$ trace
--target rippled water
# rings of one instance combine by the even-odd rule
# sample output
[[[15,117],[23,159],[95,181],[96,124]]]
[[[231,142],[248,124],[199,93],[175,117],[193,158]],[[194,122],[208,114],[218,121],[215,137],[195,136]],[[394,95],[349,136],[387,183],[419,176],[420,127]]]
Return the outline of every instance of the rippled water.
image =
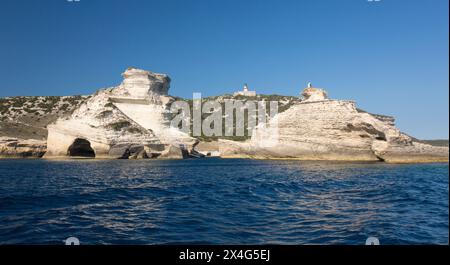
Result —
[[[203,159],[166,161],[148,160],[137,161],[123,160],[104,161],[92,160],[52,161],[40,160],[0,160],[0,244],[62,244],[62,240],[71,236],[79,238],[82,244],[240,244],[363,244],[368,236],[379,237],[381,244],[449,244],[449,215],[448,164],[394,165],[379,163],[353,163]]]

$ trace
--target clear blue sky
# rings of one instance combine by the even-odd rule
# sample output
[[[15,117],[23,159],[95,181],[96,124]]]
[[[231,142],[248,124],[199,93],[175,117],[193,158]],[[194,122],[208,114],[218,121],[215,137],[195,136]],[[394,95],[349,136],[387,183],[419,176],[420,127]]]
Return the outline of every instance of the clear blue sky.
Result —
[[[76,4],[65,0],[0,0],[0,96],[31,95],[58,95],[89,94],[100,88],[116,85],[121,81],[121,74],[129,65],[170,75],[172,79],[170,94],[189,98],[195,90],[206,95],[216,95],[240,89],[245,82],[260,93],[298,95],[308,81],[327,90],[332,98],[356,100],[359,107],[371,112],[395,115],[399,129],[419,138],[448,138],[449,118],[449,55],[448,0],[382,0],[378,2],[363,0],[297,0],[291,1],[247,0],[168,0],[160,1],[138,0],[82,0]]]

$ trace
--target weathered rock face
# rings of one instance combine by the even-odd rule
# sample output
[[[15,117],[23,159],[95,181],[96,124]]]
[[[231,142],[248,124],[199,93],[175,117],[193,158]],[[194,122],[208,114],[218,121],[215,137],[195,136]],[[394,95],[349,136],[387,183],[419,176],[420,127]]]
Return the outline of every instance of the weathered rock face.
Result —
[[[221,156],[228,157],[275,158],[287,158],[307,160],[340,160],[377,161],[381,160],[389,162],[415,162],[448,161],[448,148],[431,146],[414,142],[411,138],[393,126],[393,120],[383,116],[374,115],[356,109],[354,102],[350,101],[324,99],[318,100],[311,100],[312,95],[308,99],[298,103],[278,115],[271,121],[271,126],[256,129],[250,141],[242,143],[221,140],[220,149]],[[278,137],[274,138],[273,127],[278,122]]]
[[[168,148],[163,151],[159,157],[159,158],[170,159],[179,159],[188,158],[189,154],[189,151],[182,146],[178,146],[170,145]]]
[[[124,79],[121,85],[117,89],[116,94],[133,98],[147,99],[151,101],[159,101],[159,97],[163,95],[168,95],[168,91],[170,84],[170,79],[167,75],[163,74],[154,73],[147,71],[139,69],[133,68],[128,68],[122,75]]]
[[[45,141],[30,139],[26,140],[22,139],[4,137],[0,137],[0,157],[7,158],[40,158],[45,154],[46,150],[46,143]]]
[[[376,142],[373,146],[374,153],[384,161],[392,163],[410,163],[433,162],[449,162],[449,147],[444,147],[434,146],[413,141],[411,145],[407,145],[397,144],[393,143],[389,144],[381,142]]]
[[[199,152],[201,154],[207,157],[218,157],[220,156],[219,147],[220,143],[217,141],[212,141],[210,142],[201,142],[197,145],[195,146],[195,150]]]
[[[118,87],[100,90],[77,109],[73,113],[70,117],[58,120],[48,126],[47,152],[44,156],[48,158],[55,157],[80,156],[85,157],[108,158],[147,158],[158,157],[155,153],[147,154],[146,147],[159,144],[169,149],[171,145],[177,146],[183,146],[189,151],[197,141],[176,129],[169,127],[170,122],[167,118],[168,106],[166,105],[171,99],[167,95],[170,79],[164,75],[132,68],[127,70],[123,75],[125,79]]]
[[[327,92],[324,90],[319,88],[307,87],[309,88],[305,88],[301,94],[302,97],[305,102],[309,101],[309,102],[313,101],[317,101],[324,100],[328,98]]]
[[[395,126],[394,117],[372,114],[356,108],[354,102],[342,100],[329,100],[325,90],[309,86],[302,93],[302,99],[286,97],[264,97],[257,95],[257,99],[276,100],[281,103],[280,112],[270,123],[278,125],[278,130],[273,132],[273,127],[255,129],[250,140],[243,142],[221,140],[214,142],[197,144],[197,140],[175,128],[170,128],[170,120],[173,116],[169,110],[170,103],[176,99],[167,95],[171,79],[165,75],[133,68],[129,68],[123,73],[124,81],[116,87],[100,90],[92,96],[52,97],[25,97],[5,98],[0,101],[0,157],[42,157],[69,157],[141,159],[148,158],[177,158],[209,156],[322,160],[350,160],[400,162],[425,162],[448,161],[448,147],[432,146],[400,132]],[[226,97],[220,96],[215,99],[222,104]],[[42,141],[48,132],[47,141]]]

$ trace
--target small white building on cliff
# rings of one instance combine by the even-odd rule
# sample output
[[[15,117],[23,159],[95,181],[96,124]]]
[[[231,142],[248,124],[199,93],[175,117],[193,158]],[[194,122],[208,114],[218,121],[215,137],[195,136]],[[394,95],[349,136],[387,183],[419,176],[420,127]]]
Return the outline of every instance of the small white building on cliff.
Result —
[[[248,89],[248,85],[246,84],[245,83],[242,91],[238,91],[233,94],[233,96],[242,96],[255,97],[256,95],[256,91],[251,91]]]

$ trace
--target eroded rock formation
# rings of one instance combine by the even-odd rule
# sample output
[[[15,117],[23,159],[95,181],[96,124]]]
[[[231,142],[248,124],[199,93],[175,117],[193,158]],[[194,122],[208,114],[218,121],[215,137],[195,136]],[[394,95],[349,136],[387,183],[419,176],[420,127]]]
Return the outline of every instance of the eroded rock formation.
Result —
[[[448,161],[448,147],[440,147],[430,145],[404,134],[395,127],[395,119],[389,116],[372,114],[357,108],[353,101],[329,99],[326,90],[310,86],[302,91],[301,97],[269,96],[257,95],[256,99],[275,100],[280,103],[279,112],[267,128],[260,127],[253,131],[251,139],[243,142],[211,139],[215,142],[202,143],[177,129],[170,127],[170,121],[173,116],[169,111],[170,103],[176,99],[168,95],[170,78],[166,75],[133,68],[129,68],[123,73],[124,81],[118,86],[101,90],[90,96],[54,97],[26,97],[4,98],[0,100],[0,157],[41,157],[45,154],[47,158],[74,157],[128,159],[165,158],[169,159],[178,158],[210,156],[260,158],[273,159],[330,160],[404,162],[429,162]],[[213,98],[223,105],[224,96]]]
[[[167,96],[170,83],[170,79],[167,75],[163,74],[154,73],[147,71],[139,69],[133,68],[128,68],[122,75],[124,79],[122,83],[115,92],[116,95],[120,95],[128,97],[142,99],[146,99],[152,101],[158,102],[161,96]]]
[[[301,94],[302,97],[304,102],[308,102],[324,100],[328,98],[327,92],[325,90],[318,88],[309,87],[305,89],[304,89],[302,93]]]
[[[41,140],[29,139],[22,139],[6,137],[0,137],[0,157],[5,158],[36,158],[41,157],[45,154],[46,150],[46,142]]]
[[[327,99],[325,91],[307,87],[302,93],[304,100],[292,106],[285,111],[275,116],[270,125],[265,128],[257,128],[252,136],[251,140],[242,143],[222,140],[220,146],[220,153],[224,157],[275,158],[282,158],[308,160],[384,161],[391,162],[415,162],[448,161],[448,147],[437,147],[416,142],[412,138],[398,130],[394,125],[394,121],[392,117],[371,114],[357,109],[353,101]]]
[[[167,95],[170,80],[168,76],[138,69],[130,68],[123,73],[124,80],[119,86],[111,88],[100,90],[77,109],[73,113],[70,117],[59,119],[48,127],[47,149],[46,158],[75,156],[103,158],[148,158],[165,157],[166,153],[171,153],[170,158],[174,158],[177,149],[184,151],[177,157],[181,158],[193,148],[197,141],[181,131],[170,127],[170,121],[168,117],[168,105],[173,99]]]

